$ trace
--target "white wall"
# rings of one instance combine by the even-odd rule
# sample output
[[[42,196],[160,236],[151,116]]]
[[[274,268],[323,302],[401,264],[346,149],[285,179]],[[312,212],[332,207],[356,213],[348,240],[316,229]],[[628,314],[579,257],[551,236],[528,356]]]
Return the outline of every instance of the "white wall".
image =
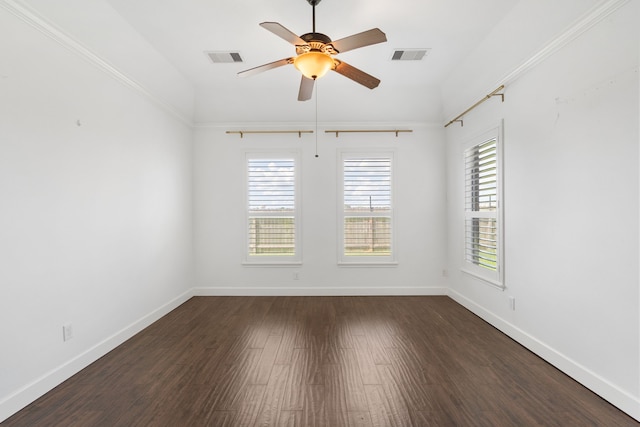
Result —
[[[333,294],[418,294],[446,292],[442,271],[445,265],[446,245],[444,186],[444,142],[442,127],[410,124],[398,127],[414,129],[414,133],[388,134],[340,134],[339,138],[324,132],[325,126],[320,124],[318,134],[319,158],[315,158],[315,135],[279,135],[226,135],[226,127],[199,128],[196,133],[195,155],[196,245],[196,292],[202,294]],[[379,149],[395,149],[395,211],[397,266],[374,268],[338,267],[337,206],[337,152],[338,148]],[[296,267],[248,267],[241,264],[243,258],[244,194],[244,152],[254,150],[285,149],[301,150],[302,202],[302,243],[303,265]],[[341,124],[339,128],[354,129],[372,128],[371,124]],[[292,128],[313,129],[314,124],[297,124]],[[299,273],[299,279],[294,281],[293,272]],[[376,128],[390,128],[382,124]]]
[[[192,288],[191,153],[192,131],[174,116],[93,65],[74,52],[0,7],[0,217],[0,394],[0,421],[105,353],[189,296]],[[75,338],[63,343],[62,325],[71,321]]]
[[[454,124],[447,129],[449,260],[451,293],[454,298],[636,418],[640,419],[640,369],[639,240],[639,189],[638,2],[629,2],[538,65],[506,85],[504,104],[497,99],[489,100],[464,118],[464,128]],[[462,249],[461,146],[474,135],[497,124],[504,117],[504,178],[505,292],[488,286],[460,272]],[[455,77],[470,82],[470,86],[482,87],[510,72],[521,59],[513,58],[510,68],[496,66],[479,81],[471,74]],[[444,95],[444,99],[459,99],[464,96],[461,81],[456,79],[447,85],[453,96]],[[503,42],[481,46],[486,51],[502,49]],[[511,312],[507,301],[510,296],[516,298],[516,310]],[[477,66],[487,70],[487,63]]]

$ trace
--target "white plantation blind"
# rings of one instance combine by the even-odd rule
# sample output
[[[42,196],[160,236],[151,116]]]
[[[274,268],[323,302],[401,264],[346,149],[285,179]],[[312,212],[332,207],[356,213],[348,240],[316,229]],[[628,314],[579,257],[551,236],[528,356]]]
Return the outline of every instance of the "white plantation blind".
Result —
[[[391,210],[391,161],[387,158],[374,158],[372,159],[361,158],[357,159],[344,159],[344,203],[346,211],[367,211],[367,212]]]
[[[392,249],[392,157],[358,157],[343,157],[343,217],[342,221],[343,241],[342,255],[347,258],[352,257],[390,257]]]
[[[467,218],[465,226],[466,245],[465,254],[466,260],[471,263],[491,270],[497,270],[497,263],[496,220],[493,218]]]
[[[469,211],[484,212],[495,211],[497,207],[497,143],[496,138],[470,148],[465,153],[465,209]]]
[[[248,228],[248,256],[292,256],[296,254],[296,180],[295,159],[289,158],[248,158],[247,162]]]
[[[465,261],[473,265],[490,271],[497,272],[499,268],[499,257],[498,196],[498,155],[497,138],[492,138],[465,150]]]

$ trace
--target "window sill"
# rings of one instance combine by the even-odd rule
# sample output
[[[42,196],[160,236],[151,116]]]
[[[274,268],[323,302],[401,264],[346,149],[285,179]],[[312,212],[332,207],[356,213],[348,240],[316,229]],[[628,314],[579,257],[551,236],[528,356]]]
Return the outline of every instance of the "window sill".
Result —
[[[241,266],[248,267],[297,267],[302,265],[302,261],[244,261]]]
[[[339,267],[398,267],[398,262],[393,261],[387,262],[373,262],[359,261],[349,262],[341,261],[337,263]]]
[[[504,291],[506,288],[503,283],[499,282],[499,281],[484,277],[478,274],[463,268],[460,270],[467,275],[471,276],[476,279],[487,285],[502,291]]]

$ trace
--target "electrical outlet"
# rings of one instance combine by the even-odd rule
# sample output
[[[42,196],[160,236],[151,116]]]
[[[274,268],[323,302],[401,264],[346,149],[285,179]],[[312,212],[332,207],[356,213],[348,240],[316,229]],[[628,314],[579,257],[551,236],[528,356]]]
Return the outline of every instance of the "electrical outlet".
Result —
[[[295,280],[299,280],[299,274],[298,272],[294,272],[293,275],[293,279]]]
[[[63,341],[68,341],[73,338],[73,328],[71,323],[66,323],[68,324],[63,325]]]
[[[514,311],[515,311],[516,308],[515,303],[515,298],[514,296],[510,296],[509,299],[509,305],[511,310]]]

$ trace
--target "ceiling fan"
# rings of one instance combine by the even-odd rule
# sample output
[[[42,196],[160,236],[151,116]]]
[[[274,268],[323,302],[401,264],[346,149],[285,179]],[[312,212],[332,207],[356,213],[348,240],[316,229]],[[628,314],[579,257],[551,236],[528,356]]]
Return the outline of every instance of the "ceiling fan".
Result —
[[[292,44],[296,47],[297,56],[283,59],[239,72],[238,76],[245,77],[285,65],[292,64],[302,73],[302,77],[298,97],[298,101],[305,101],[310,99],[312,94],[315,80],[324,76],[330,69],[372,90],[379,85],[380,80],[334,57],[334,55],[354,49],[387,41],[386,36],[380,29],[376,28],[334,41],[326,35],[315,31],[315,7],[322,0],[307,0],[313,9],[312,15],[313,25],[312,32],[298,36],[277,22],[264,22],[259,25]]]

